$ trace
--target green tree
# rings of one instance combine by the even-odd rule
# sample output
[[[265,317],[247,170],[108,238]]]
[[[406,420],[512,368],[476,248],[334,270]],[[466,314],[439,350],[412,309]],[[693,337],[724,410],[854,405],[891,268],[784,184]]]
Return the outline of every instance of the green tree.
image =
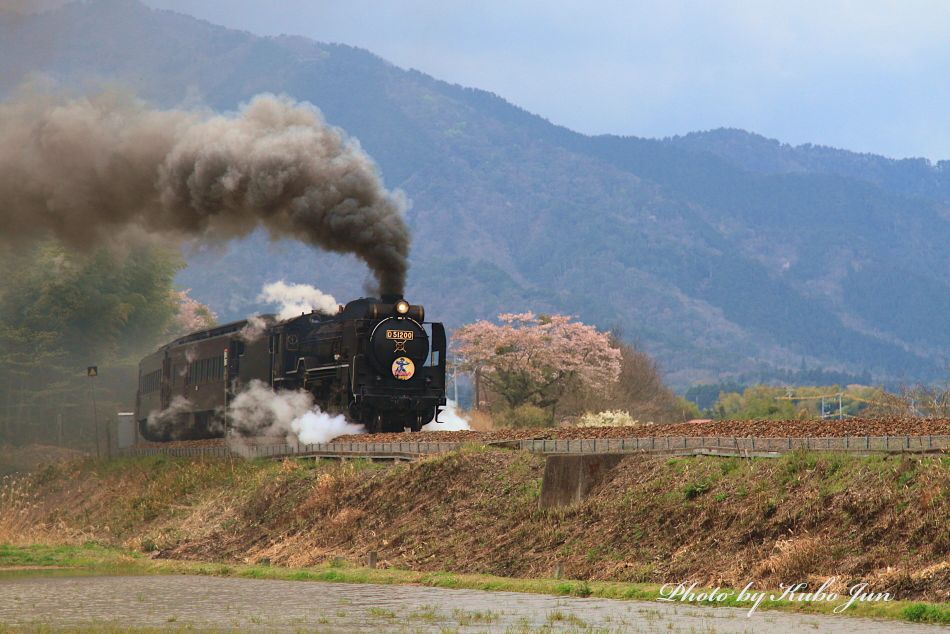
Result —
[[[67,442],[90,442],[93,427],[90,390],[95,388],[105,417],[119,406],[128,407],[134,403],[137,358],[158,344],[178,312],[181,300],[173,288],[174,275],[184,265],[179,252],[148,244],[132,246],[125,251],[101,250],[88,254],[73,254],[57,243],[46,242],[31,248],[2,254],[0,262],[5,273],[0,281],[0,433],[5,441],[59,441],[61,425]],[[85,367],[92,365],[100,367],[100,377],[93,382],[85,377]]]
[[[713,408],[717,418],[745,420],[758,419],[790,419],[798,417],[795,406],[789,401],[779,399],[786,394],[786,388],[756,385],[745,389],[742,394],[734,392],[725,392],[720,394],[719,398]]]
[[[566,396],[559,405],[559,412],[571,416],[578,416],[587,412],[598,412],[608,410],[626,411],[634,419],[644,422],[680,422],[701,416],[696,405],[676,396],[663,382],[660,371],[655,361],[645,352],[623,342],[617,335],[612,335],[610,345],[618,350],[621,356],[621,370],[617,381],[604,387],[593,389],[576,386]]]

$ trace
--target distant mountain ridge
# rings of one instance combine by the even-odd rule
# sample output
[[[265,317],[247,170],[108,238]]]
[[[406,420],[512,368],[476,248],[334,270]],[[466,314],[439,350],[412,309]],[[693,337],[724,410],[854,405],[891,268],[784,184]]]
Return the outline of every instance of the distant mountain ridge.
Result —
[[[695,132],[668,140],[673,144],[684,149],[714,154],[747,171],[775,174],[790,173],[828,173],[867,182],[895,192],[945,202],[950,201],[950,161],[939,161],[935,164],[924,158],[893,159],[866,153],[857,153],[825,146],[809,144],[794,146],[742,130],[721,128],[704,132]]]
[[[876,380],[906,381],[942,378],[950,352],[948,263],[943,248],[950,236],[950,166],[917,159],[899,160],[808,145],[794,147],[740,130],[723,129],[664,139],[580,135],[512,105],[491,93],[442,82],[419,72],[403,70],[366,51],[294,37],[259,37],[126,0],[95,0],[20,20],[0,13],[0,96],[37,70],[75,87],[105,80],[126,85],[160,106],[200,103],[231,110],[258,92],[284,93],[316,104],[330,122],[357,138],[378,163],[388,186],[403,189],[412,201],[407,218],[415,233],[408,295],[451,326],[512,310],[560,311],[619,332],[656,356],[675,385],[726,378],[767,379],[804,366],[872,375]],[[192,253],[180,281],[227,319],[260,309],[255,300],[263,282],[279,279],[311,283],[343,300],[358,295],[367,271],[352,258],[318,254],[290,241],[269,246],[257,235],[244,242]]]

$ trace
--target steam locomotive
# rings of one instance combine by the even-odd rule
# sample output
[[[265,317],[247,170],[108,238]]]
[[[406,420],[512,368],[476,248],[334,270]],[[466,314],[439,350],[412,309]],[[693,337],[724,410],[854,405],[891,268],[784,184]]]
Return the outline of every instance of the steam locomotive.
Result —
[[[140,362],[135,416],[141,436],[151,441],[221,437],[228,431],[227,404],[253,380],[260,380],[276,390],[307,390],[313,395],[316,404],[326,412],[345,414],[349,420],[363,424],[369,432],[416,430],[437,417],[440,407],[445,405],[446,337],[442,323],[424,321],[424,307],[410,304],[399,295],[352,300],[333,315],[311,312],[282,322],[270,316],[240,321],[189,334],[166,345]],[[167,419],[163,425],[154,425],[154,419],[159,412]]]

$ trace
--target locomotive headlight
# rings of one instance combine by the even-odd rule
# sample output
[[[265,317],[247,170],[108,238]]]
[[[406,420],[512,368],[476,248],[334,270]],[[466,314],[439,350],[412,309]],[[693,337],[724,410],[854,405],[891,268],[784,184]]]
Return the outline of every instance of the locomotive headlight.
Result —
[[[409,310],[410,306],[409,303],[404,300],[401,300],[396,303],[395,308],[396,312],[402,315],[406,314]]]

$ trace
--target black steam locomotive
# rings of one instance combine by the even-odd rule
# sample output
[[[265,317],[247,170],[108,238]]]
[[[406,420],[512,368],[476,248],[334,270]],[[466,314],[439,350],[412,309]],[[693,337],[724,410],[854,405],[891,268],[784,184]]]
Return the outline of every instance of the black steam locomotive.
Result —
[[[425,322],[423,306],[411,305],[400,296],[385,296],[381,299],[365,298],[351,301],[334,316],[313,312],[280,322],[272,317],[254,318],[196,332],[169,343],[141,361],[135,414],[141,436],[152,441],[219,437],[227,433],[227,404],[253,380],[260,380],[278,390],[306,390],[313,394],[316,404],[326,412],[345,414],[349,420],[365,425],[369,432],[415,430],[434,419],[445,400],[446,335],[442,323]],[[158,413],[165,419],[162,425],[153,424]]]

